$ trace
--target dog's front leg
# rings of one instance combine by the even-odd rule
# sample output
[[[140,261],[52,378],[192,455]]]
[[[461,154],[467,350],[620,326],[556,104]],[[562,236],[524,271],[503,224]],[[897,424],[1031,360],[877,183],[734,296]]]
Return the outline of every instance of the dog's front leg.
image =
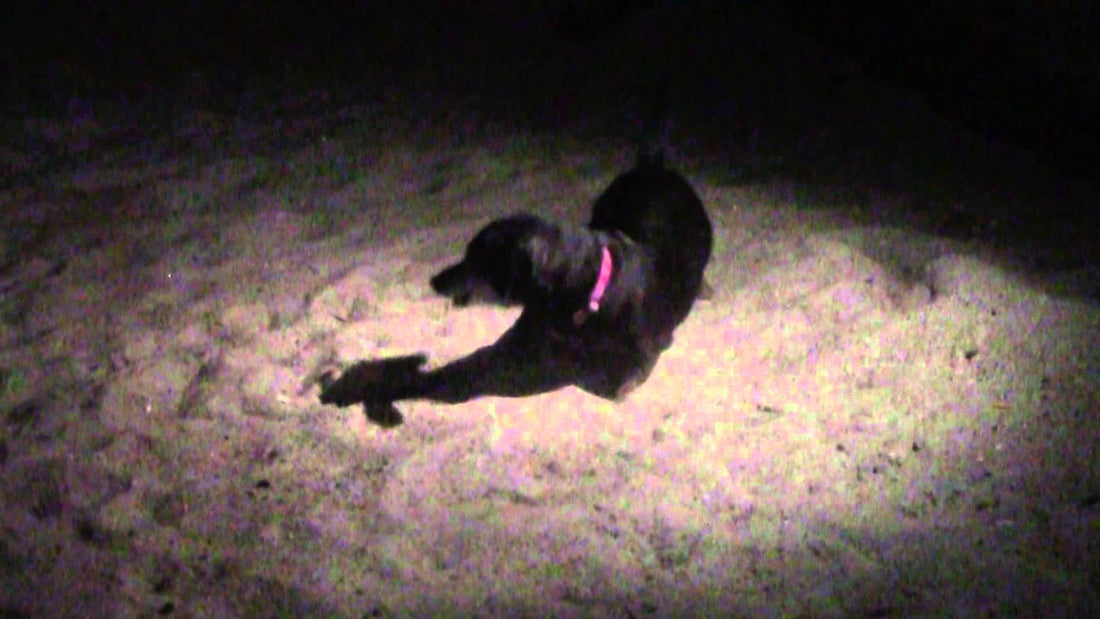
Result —
[[[523,397],[552,391],[574,382],[573,366],[551,351],[546,350],[547,346],[533,348],[506,336],[496,343],[431,371],[421,372],[402,389],[396,391],[394,400],[423,399],[453,404],[484,396]]]

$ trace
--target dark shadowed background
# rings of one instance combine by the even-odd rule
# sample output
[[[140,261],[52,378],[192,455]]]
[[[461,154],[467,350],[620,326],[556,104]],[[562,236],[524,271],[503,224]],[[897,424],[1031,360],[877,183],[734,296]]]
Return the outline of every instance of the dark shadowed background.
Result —
[[[648,93],[661,78],[671,82],[677,131],[672,144],[687,154],[728,165],[733,175],[746,180],[778,175],[817,184],[873,186],[892,192],[943,193],[943,202],[966,202],[946,216],[958,230],[993,234],[989,221],[1009,217],[1020,226],[998,232],[1011,237],[1024,228],[1044,228],[1044,254],[1073,250],[1063,262],[1078,264],[1093,243],[1082,235],[1096,222],[1091,182],[1098,164],[1088,121],[1100,95],[1095,34],[1096,10],[1085,2],[1003,2],[977,9],[940,2],[918,7],[856,3],[575,0],[494,3],[413,1],[400,3],[340,2],[298,3],[124,2],[89,5],[71,0],[5,7],[3,20],[3,107],[10,122],[36,117],[103,115],[103,109],[162,120],[192,108],[258,117],[281,105],[288,93],[330,105],[386,103],[428,123],[454,116],[474,135],[500,125],[618,140],[636,133]],[[882,103],[861,86],[867,80],[891,88],[896,100]],[[1038,172],[1023,180],[1013,170],[1021,159]],[[24,177],[41,172],[46,156],[35,166],[18,170]],[[1037,212],[1026,204],[1039,195],[1046,204]]]
[[[701,24],[735,18],[741,12],[765,13],[819,41],[823,55],[846,56],[872,78],[916,92],[941,114],[982,135],[1018,143],[1052,166],[1079,174],[1092,174],[1098,161],[1087,130],[1100,93],[1100,59],[1094,41],[1100,16],[1092,3],[1068,0],[1046,3],[1011,1],[974,5],[945,2],[911,4],[846,2],[740,2],[632,0],[568,0],[533,2],[445,2],[418,0],[400,3],[342,2],[287,3],[137,2],[89,3],[53,0],[43,3],[7,5],[4,10],[4,102],[9,109],[41,114],[99,97],[131,100],[166,95],[200,73],[212,96],[228,106],[237,105],[248,90],[289,76],[328,85],[347,97],[369,97],[392,87],[412,87],[429,72],[432,80],[466,93],[508,88],[517,76],[509,71],[519,50],[532,61],[521,80],[537,77],[541,63],[531,44],[537,39],[564,40],[589,49],[637,28],[648,10],[675,4],[690,8]],[[694,60],[731,73],[763,70],[769,60],[739,56],[735,40],[730,46]],[[668,27],[645,42],[654,56],[678,54],[685,46],[698,45],[691,25],[679,24],[680,32]],[[562,96],[561,89],[548,89],[542,97]],[[776,39],[776,53],[782,53],[784,40]]]

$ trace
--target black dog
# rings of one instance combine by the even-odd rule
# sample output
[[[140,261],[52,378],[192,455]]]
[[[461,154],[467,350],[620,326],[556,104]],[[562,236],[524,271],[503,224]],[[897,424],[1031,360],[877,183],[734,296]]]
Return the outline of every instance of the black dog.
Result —
[[[431,278],[431,288],[460,306],[476,301],[525,307],[518,320],[497,342],[438,369],[423,371],[424,354],[356,363],[335,380],[323,375],[320,402],[342,406],[363,402],[371,419],[398,424],[401,418],[391,403],[412,398],[454,403],[485,395],[524,397],[573,385],[604,398],[618,400],[647,379],[660,354],[672,344],[674,329],[686,318],[703,286],[703,273],[712,249],[712,225],[698,196],[683,177],[665,167],[660,152],[641,155],[634,168],[616,178],[595,203],[587,229],[553,224],[532,215],[519,214],[497,220],[482,229],[468,245],[464,259]]]

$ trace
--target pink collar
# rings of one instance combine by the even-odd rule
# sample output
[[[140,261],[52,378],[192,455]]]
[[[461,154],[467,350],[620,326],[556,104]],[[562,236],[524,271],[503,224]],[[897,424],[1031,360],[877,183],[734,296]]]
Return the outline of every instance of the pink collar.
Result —
[[[579,310],[574,314],[574,323],[579,326],[586,319],[588,314],[597,312],[600,307],[600,302],[609,284],[612,275],[613,267],[612,256],[608,247],[605,245],[601,247],[601,264],[598,278],[590,294],[588,304],[586,307]]]

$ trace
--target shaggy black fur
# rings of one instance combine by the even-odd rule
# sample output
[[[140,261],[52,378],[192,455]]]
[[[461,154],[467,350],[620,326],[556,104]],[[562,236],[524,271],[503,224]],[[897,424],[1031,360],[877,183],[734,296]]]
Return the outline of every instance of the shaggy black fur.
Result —
[[[461,306],[474,301],[525,307],[518,320],[496,343],[430,372],[420,368],[427,361],[424,355],[361,361],[347,369],[339,379],[323,376],[321,402],[341,406],[363,402],[372,418],[383,423],[400,421],[393,402],[415,399],[454,403],[485,395],[522,397],[574,385],[601,397],[617,400],[646,380],[661,353],[671,345],[675,328],[686,318],[703,285],[703,273],[712,249],[712,225],[697,195],[683,177],[665,167],[659,155],[642,156],[632,169],[616,178],[594,204],[592,218],[586,229],[555,224],[524,213],[493,221],[474,237],[462,261],[445,269],[431,279],[432,289]],[[595,312],[586,307],[599,274],[603,247],[609,248],[613,265],[611,280]]]

